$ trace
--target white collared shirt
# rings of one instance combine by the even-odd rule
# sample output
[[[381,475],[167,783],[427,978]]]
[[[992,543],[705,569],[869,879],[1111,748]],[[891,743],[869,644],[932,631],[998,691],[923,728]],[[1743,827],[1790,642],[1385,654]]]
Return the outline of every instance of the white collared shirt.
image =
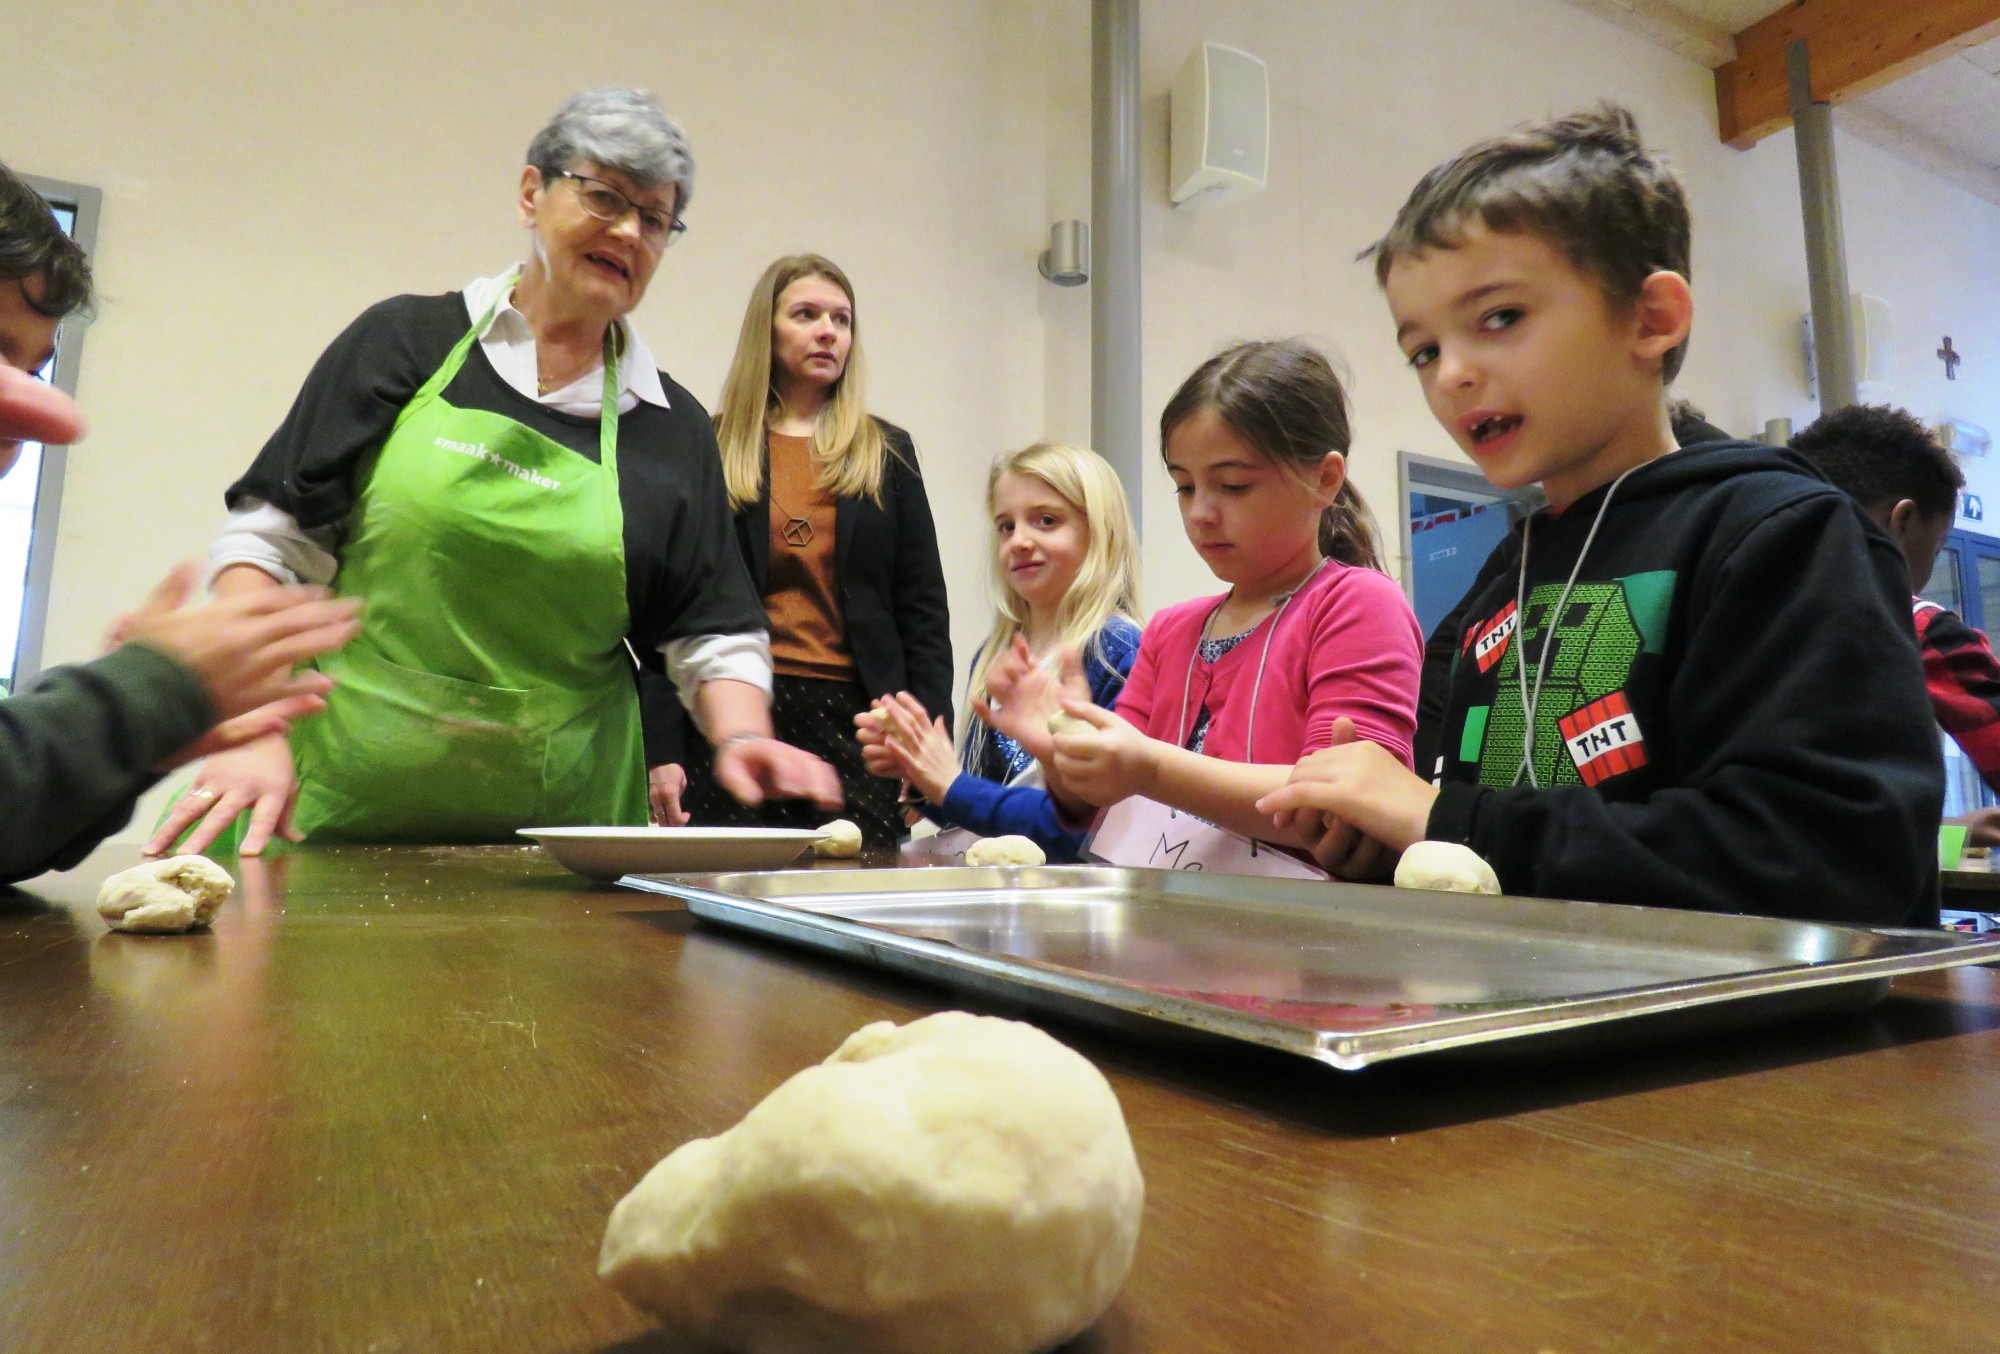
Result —
[[[511,269],[496,276],[473,279],[463,291],[469,321],[476,321],[506,286],[508,290],[479,341],[483,352],[499,377],[522,395],[564,413],[585,418],[598,417],[602,406],[603,365],[600,361],[564,387],[546,394],[540,394],[536,342],[529,320],[512,304]],[[628,412],[642,401],[663,408],[670,407],[652,353],[628,320],[622,317],[615,322],[623,339],[618,372],[619,412]]]
[[[244,496],[209,549],[209,580],[230,564],[248,563],[284,583],[329,584],[337,569],[338,525],[303,529],[288,512],[260,500]],[[563,413],[582,418],[598,418],[602,408],[603,368],[601,361],[557,391],[540,394],[535,337],[527,318],[512,304],[511,287],[479,339],[483,354],[503,381],[523,396]],[[705,635],[664,642],[660,648],[683,705],[693,712],[698,686],[708,680],[725,679],[753,683],[770,695],[773,683],[767,632],[757,631],[741,634]],[[618,374],[619,410],[625,414],[643,401],[662,408],[671,407],[650,350],[627,319],[617,320],[622,340]],[[513,268],[494,276],[475,279],[463,289],[468,321],[476,321],[507,285]]]

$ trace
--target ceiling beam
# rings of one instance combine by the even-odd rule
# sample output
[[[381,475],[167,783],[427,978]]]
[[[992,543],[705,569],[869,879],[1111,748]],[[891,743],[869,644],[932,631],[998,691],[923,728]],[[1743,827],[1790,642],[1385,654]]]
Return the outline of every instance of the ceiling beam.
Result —
[[[2000,34],[2000,0],[1797,0],[1735,35],[1736,58],[1715,70],[1720,138],[1737,149],[1747,149],[1759,140],[1790,125],[1785,49],[1796,38],[1808,41],[1814,100],[1837,105]]]

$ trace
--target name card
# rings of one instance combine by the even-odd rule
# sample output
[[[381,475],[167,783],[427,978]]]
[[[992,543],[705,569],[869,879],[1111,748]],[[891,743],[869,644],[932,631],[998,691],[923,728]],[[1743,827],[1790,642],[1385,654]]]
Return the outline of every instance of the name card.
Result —
[[[1219,827],[1197,817],[1146,798],[1134,796],[1111,808],[1087,845],[1086,854],[1107,864],[1303,879],[1331,880],[1326,872],[1284,850]]]

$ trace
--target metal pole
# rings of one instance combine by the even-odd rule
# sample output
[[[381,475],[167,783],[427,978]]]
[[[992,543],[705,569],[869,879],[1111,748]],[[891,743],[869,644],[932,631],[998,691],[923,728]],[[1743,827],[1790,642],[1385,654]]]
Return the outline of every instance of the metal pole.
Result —
[[[1139,0],[1092,0],[1092,443],[1119,474],[1136,506],[1143,486],[1143,425],[1141,400],[1139,174]]]
[[[1790,102],[1803,213],[1820,406],[1825,413],[1856,403],[1857,373],[1830,105],[1811,99],[1810,61],[1805,38],[1791,40],[1786,51]]]

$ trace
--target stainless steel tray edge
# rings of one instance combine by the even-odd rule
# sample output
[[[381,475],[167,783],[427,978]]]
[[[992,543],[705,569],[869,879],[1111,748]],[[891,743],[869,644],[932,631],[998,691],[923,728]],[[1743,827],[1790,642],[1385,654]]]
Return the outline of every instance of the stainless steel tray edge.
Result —
[[[1733,1001],[1864,983],[1886,990],[1889,979],[1906,974],[2000,959],[2000,940],[1980,941],[1951,933],[1899,928],[1846,928],[1936,946],[1924,952],[1793,965],[1451,1016],[1415,1025],[1342,1036],[1015,957],[995,956],[802,908],[703,888],[666,877],[627,876],[620,884],[680,898],[696,916],[961,986],[969,975],[981,979],[973,986],[1002,995],[1028,990],[1060,997],[1080,1011],[1101,1008],[1267,1046],[1350,1071],[1393,1059],[1532,1035],[1554,1034],[1639,1016],[1686,1011]]]

